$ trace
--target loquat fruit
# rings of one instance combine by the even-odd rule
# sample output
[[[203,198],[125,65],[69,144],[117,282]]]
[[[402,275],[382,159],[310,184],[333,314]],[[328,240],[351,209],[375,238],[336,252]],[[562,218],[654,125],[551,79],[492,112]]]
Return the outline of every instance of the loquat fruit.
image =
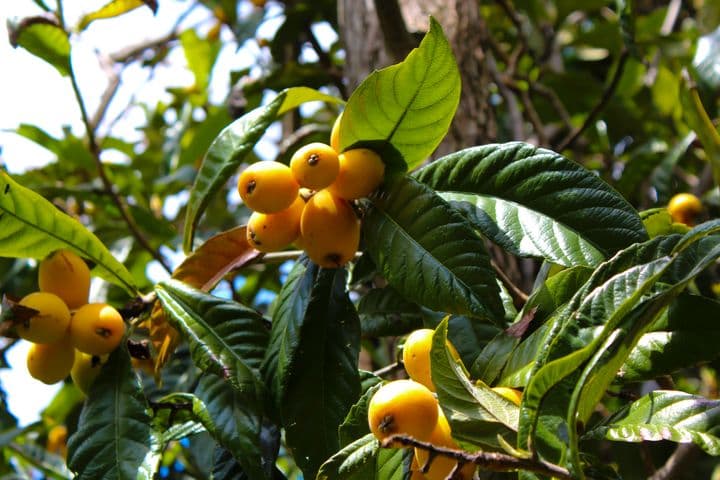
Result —
[[[70,337],[74,346],[80,351],[88,354],[101,356],[112,352],[119,344],[125,334],[125,324],[121,315],[116,309],[109,305],[102,303],[91,303],[83,306],[74,313],[70,328]]]
[[[302,197],[298,196],[291,206],[279,212],[270,214],[265,214],[257,212],[252,213],[248,222],[246,231],[247,239],[251,246],[262,252],[269,252],[281,250],[295,241],[300,235],[300,222],[305,203]]]
[[[61,381],[67,377],[71,370],[74,362],[75,352],[69,339],[70,338],[66,336],[57,342],[45,344],[35,343],[31,345],[27,355],[26,362],[29,374],[34,378],[46,384],[53,384]]]
[[[35,343],[52,343],[61,340],[67,333],[71,320],[71,313],[67,306],[60,297],[52,293],[46,292],[33,292],[19,301],[20,305],[37,310],[37,314],[30,318],[24,320],[17,325],[17,333],[22,338]]]
[[[296,180],[301,187],[317,190],[323,189],[331,184],[338,175],[339,167],[338,155],[334,149],[328,145],[319,142],[315,142],[304,146],[297,150],[293,155],[290,161],[290,168]]]
[[[412,380],[395,380],[384,385],[374,394],[369,403],[368,410],[368,420],[370,429],[377,439],[382,440],[394,434],[404,434],[423,441],[428,440],[436,425],[438,413],[438,403],[431,391],[424,386]]]
[[[238,180],[238,191],[243,201],[251,210],[263,213],[274,213],[288,208],[298,196],[299,186],[289,167],[281,163],[273,161],[261,161],[252,164],[242,171]]]
[[[58,296],[65,302],[69,309],[75,309],[87,303],[90,289],[90,271],[84,260],[71,250],[63,249],[56,251],[40,262],[38,277],[40,291],[52,293]]]
[[[694,225],[695,219],[702,211],[702,203],[698,197],[690,193],[680,193],[673,196],[668,203],[667,209],[671,216],[674,222],[681,223],[687,225]]]
[[[352,208],[346,201],[334,196],[327,190],[320,190],[308,201],[303,210],[300,226],[301,230],[301,244],[312,261],[323,268],[338,268],[352,260],[359,246],[360,236],[360,222]]]
[[[334,195],[347,200],[357,199],[368,196],[381,184],[385,171],[385,165],[379,155],[372,150],[364,148],[346,150],[338,156],[339,170],[336,179],[328,188]]]

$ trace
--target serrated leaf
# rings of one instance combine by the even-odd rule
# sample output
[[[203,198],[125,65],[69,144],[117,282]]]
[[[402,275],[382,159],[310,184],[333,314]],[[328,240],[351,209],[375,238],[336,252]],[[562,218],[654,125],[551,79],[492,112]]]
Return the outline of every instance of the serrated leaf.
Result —
[[[592,172],[554,152],[520,142],[502,143],[466,149],[444,157],[417,171],[414,175],[418,180],[438,191],[475,195],[502,201],[502,207],[523,206],[523,212],[534,212],[533,218],[543,219],[543,228],[535,228],[528,222],[506,221],[500,216],[494,230],[488,224],[483,232],[501,245],[507,244],[521,252],[521,241],[528,242],[520,233],[524,227],[532,236],[531,240],[536,250],[550,252],[565,263],[586,258],[582,264],[597,260],[597,254],[587,250],[587,241],[605,254],[611,254],[630,245],[647,239],[647,234],[637,213],[627,201]],[[510,211],[512,215],[519,215],[516,207]],[[553,236],[557,234],[561,235],[559,242]],[[489,222],[492,218],[486,214],[485,221]],[[510,234],[503,229],[512,227]],[[496,209],[501,207],[490,204]]]
[[[604,438],[609,440],[625,442],[634,442],[667,440],[679,443],[695,443],[707,453],[714,456],[720,455],[720,439],[715,434],[720,423],[720,401],[689,394],[684,392],[659,390],[649,393],[624,409],[599,427],[594,429],[585,436],[589,438]]]
[[[306,477],[313,478],[321,464],[339,449],[338,427],[360,395],[360,381],[357,369],[360,337],[359,319],[345,289],[346,273],[344,269],[321,269],[304,259],[296,263],[278,297],[273,319],[270,344],[263,365],[263,377],[278,408],[285,431],[288,447],[293,449],[296,460]],[[308,385],[323,385],[322,390],[308,389]]]
[[[378,441],[372,434],[368,434],[341,449],[326,461],[319,470],[316,480],[404,480],[403,456],[405,452],[401,449],[381,449]]]
[[[368,141],[376,144],[388,144],[402,156],[411,170],[429,156],[445,136],[459,103],[461,84],[459,71],[452,50],[437,21],[431,18],[429,30],[418,48],[413,50],[402,63],[374,72],[366,78],[350,97],[339,127],[340,149],[344,150],[361,142]]]
[[[13,47],[21,46],[34,55],[44,60],[57,69],[61,75],[66,76],[70,74],[71,70],[70,56],[71,48],[67,33],[53,17],[38,16],[25,18],[18,22],[8,21],[8,29],[10,42]]]
[[[133,10],[146,4],[155,13],[157,9],[157,5],[154,0],[153,1],[141,0],[112,0],[99,9],[83,16],[79,22],[77,28],[78,32],[84,30],[94,20],[111,18],[116,17]]]
[[[423,327],[423,318],[419,306],[403,298],[397,291],[390,287],[371,289],[360,300],[357,307],[360,318],[362,334],[365,337],[390,336],[397,336],[406,334]]]
[[[352,406],[339,428],[340,446],[344,447],[356,440],[370,433],[368,421],[368,409],[369,403],[374,394],[382,387],[382,383],[377,383],[365,391],[356,404]]]
[[[580,266],[592,267],[600,263],[605,257],[598,249],[580,235],[566,226],[527,207],[493,197],[449,192],[445,192],[440,195],[464,212],[469,220],[486,236],[512,254],[522,257],[542,258],[550,262],[567,267]]]
[[[218,298],[188,286],[178,281],[170,279],[157,285],[155,290],[173,326],[178,329],[189,344],[193,361],[200,369],[209,371],[225,379],[241,392],[249,392],[259,396],[261,389],[258,370],[268,342],[268,331],[260,314],[237,303]]]
[[[387,180],[385,186],[373,200],[364,220],[364,235],[367,251],[388,282],[405,298],[437,311],[467,315],[498,323],[502,323],[503,309],[496,280],[489,257],[482,240],[473,230],[462,215],[437,195],[434,191],[408,176],[399,175]]]
[[[281,114],[306,102],[313,101],[337,101],[337,99],[305,87],[297,87],[281,91],[272,101],[247,113],[223,129],[211,144],[204,158],[191,190],[186,212],[183,243],[183,248],[187,253],[193,249],[193,241],[196,227],[211,198],[237,171],[244,158],[248,155],[267,129]]]
[[[160,446],[157,438],[151,429],[147,403],[137,377],[131,367],[129,355],[124,348],[117,348],[103,368],[101,374],[94,382],[89,396],[81,412],[76,432],[71,435],[68,441],[68,467],[77,474],[76,479],[122,478],[129,479],[149,479],[154,477],[160,456]]]
[[[231,452],[249,478],[258,479],[269,478],[269,474],[263,470],[260,443],[261,419],[259,397],[253,397],[250,393],[234,390],[222,377],[207,373],[201,377],[200,382],[194,393],[203,406],[197,411],[198,418],[217,442]]]
[[[463,366],[454,360],[452,354],[447,348],[447,320],[443,320],[437,328],[433,337],[431,353],[431,370],[433,382],[436,387],[439,402],[450,424],[455,439],[469,444],[498,449],[499,445],[497,439],[498,435],[513,437],[518,425],[518,407],[507,399],[496,393],[484,384],[474,385],[464,370]]]
[[[680,369],[692,366],[703,361],[710,361],[719,355],[717,346],[720,342],[720,326],[716,320],[720,315],[720,302],[698,295],[682,295],[670,306],[666,322],[653,324],[652,330],[641,337],[618,373],[618,377],[627,382],[636,382],[653,379],[661,375],[666,375]]]
[[[18,258],[28,258],[43,259],[55,250],[66,248],[91,261],[95,264],[93,272],[105,279],[124,288],[127,292],[133,295],[138,292],[132,274],[118,261],[113,256],[97,237],[76,220],[60,211],[51,203],[41,196],[17,183],[6,172],[0,172],[0,256]]]

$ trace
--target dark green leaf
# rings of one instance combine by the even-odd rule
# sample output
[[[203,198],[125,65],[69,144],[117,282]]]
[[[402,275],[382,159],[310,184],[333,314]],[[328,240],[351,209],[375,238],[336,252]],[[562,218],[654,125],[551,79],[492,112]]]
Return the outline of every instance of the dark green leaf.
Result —
[[[340,148],[344,150],[361,142],[366,141],[390,145],[403,157],[409,168],[414,168],[429,156],[445,136],[457,108],[460,96],[460,74],[452,51],[437,22],[431,18],[429,30],[418,48],[412,51],[402,63],[375,72],[368,76],[350,97],[339,128]]]
[[[156,285],[156,292],[173,326],[178,329],[189,344],[195,365],[203,370],[210,371],[226,379],[239,390],[259,393],[260,386],[258,370],[268,342],[268,331],[260,314],[237,303],[212,296],[176,280],[171,279]]]
[[[69,75],[71,71],[70,54],[71,48],[67,33],[53,17],[38,16],[25,18],[18,22],[8,21],[8,28],[11,46],[16,47],[21,46],[34,55],[44,60],[54,67],[64,76]]]
[[[404,299],[397,291],[390,287],[372,289],[363,296],[358,303],[358,312],[360,317],[362,334],[364,337],[393,336],[403,335],[422,327],[423,321],[420,307],[415,304]]]
[[[700,362],[715,359],[719,353],[717,347],[720,342],[720,326],[717,321],[720,316],[720,302],[697,295],[681,295],[670,307],[666,322],[653,324],[652,331],[643,335],[625,362],[618,375],[623,381],[634,382],[654,379],[659,376],[669,374],[679,369],[692,366]]]
[[[76,432],[70,436],[68,443],[68,467],[77,474],[77,479],[98,479],[107,478],[142,479],[153,478],[160,458],[160,446],[157,438],[151,429],[147,403],[137,378],[131,367],[129,355],[124,348],[117,348],[103,368],[101,374],[95,381],[81,413]]]
[[[707,453],[714,456],[720,455],[720,438],[716,437],[717,428],[720,423],[720,401],[676,391],[661,391],[653,391],[627,407],[600,426],[587,434],[587,438],[605,438],[609,440],[624,442],[635,442],[667,440],[680,443],[695,443]]]
[[[344,447],[356,440],[370,433],[368,421],[368,406],[371,398],[381,387],[383,383],[377,383],[364,392],[356,404],[352,406],[343,422],[339,428],[340,446]]]
[[[647,235],[638,214],[625,199],[590,171],[554,152],[523,143],[514,142],[466,149],[442,158],[419,170],[415,175],[418,180],[439,191],[474,195],[492,199],[490,206],[496,210],[501,207],[512,207],[510,212],[519,219],[495,224],[495,230],[483,232],[502,245],[512,245],[520,251],[522,242],[536,244],[532,248],[544,252],[554,252],[552,256],[571,264],[585,257],[584,264],[597,260],[597,255],[586,248],[587,241],[607,255],[635,243],[645,240]],[[544,218],[541,229],[528,222],[521,222],[519,206],[523,207],[522,214],[533,212],[532,218],[539,220]],[[568,245],[556,242],[555,235],[559,235]],[[531,235],[529,239],[520,234],[524,229]],[[485,220],[490,221],[492,217],[485,214]],[[513,231],[509,233],[503,229],[511,227]]]
[[[133,277],[123,265],[117,261],[97,237],[76,220],[62,213],[51,203],[41,196],[17,183],[6,172],[0,172],[0,256],[10,257],[43,259],[55,250],[65,248],[70,249],[95,264],[93,271],[106,280],[121,286],[129,293],[135,294],[137,290]]]
[[[378,268],[397,291],[406,298],[436,311],[469,315],[500,323],[503,316],[503,310],[494,273],[490,264],[490,259],[482,240],[470,227],[464,217],[430,189],[408,176],[400,175],[387,180],[384,188],[375,199],[364,220],[364,233],[367,249]]]
[[[359,319],[345,289],[346,273],[344,269],[328,270],[300,261],[296,265],[279,294],[273,320],[270,345],[263,366],[263,373],[266,384],[270,386],[272,396],[278,406],[288,445],[295,453],[296,460],[307,478],[313,478],[321,464],[339,449],[338,427],[360,395],[360,381],[357,369],[360,335]],[[321,385],[323,389],[308,388],[309,385]]]

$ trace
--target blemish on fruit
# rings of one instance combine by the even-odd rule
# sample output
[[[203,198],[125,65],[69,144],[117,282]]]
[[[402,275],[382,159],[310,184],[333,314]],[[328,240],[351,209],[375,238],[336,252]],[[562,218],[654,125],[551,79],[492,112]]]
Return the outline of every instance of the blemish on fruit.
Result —
[[[106,328],[102,327],[98,327],[97,329],[96,327],[95,333],[99,336],[106,338],[111,337],[113,333],[112,331]]]
[[[246,193],[248,194],[252,194],[256,187],[256,181],[254,180],[249,181],[246,188]]]
[[[307,164],[308,163],[310,166],[314,166],[318,164],[320,159],[319,160],[319,156],[316,154],[311,154],[308,158]]]

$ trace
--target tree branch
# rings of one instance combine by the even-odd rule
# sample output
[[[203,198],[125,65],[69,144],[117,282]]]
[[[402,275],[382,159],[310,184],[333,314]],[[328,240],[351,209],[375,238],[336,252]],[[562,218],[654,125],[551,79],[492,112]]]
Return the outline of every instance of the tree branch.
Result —
[[[580,136],[596,119],[599,114],[605,107],[613,95],[618,85],[624,69],[626,62],[629,57],[629,51],[624,48],[617,62],[617,66],[610,82],[604,91],[600,100],[590,112],[581,126],[572,132],[558,144],[557,150],[561,151],[573,145]]]
[[[89,148],[97,167],[99,177],[105,189],[118,209],[122,218],[133,236],[139,244],[143,248],[151,254],[154,259],[158,261],[163,268],[170,273],[171,269],[160,253],[151,246],[139,229],[123,201],[117,193],[108,177],[103,163],[100,157],[100,150],[95,133],[94,128],[90,120],[82,97],[74,70],[71,64],[70,73],[70,78],[73,90],[78,103],[88,139]]]
[[[413,37],[408,31],[399,5],[398,0],[374,0],[374,4],[381,30],[382,30],[386,48],[396,63],[403,60],[411,50],[417,46]]]
[[[481,451],[473,453],[437,446],[430,443],[417,440],[412,437],[404,435],[393,435],[382,441],[382,446],[386,448],[399,443],[407,447],[420,448],[429,452],[427,465],[421,466],[424,471],[436,456],[451,458],[457,461],[460,468],[467,464],[475,464],[483,470],[499,472],[511,472],[523,470],[547,476],[565,480],[572,480],[573,477],[568,470],[560,466],[539,459],[521,458],[498,452],[487,452]],[[456,466],[455,471],[459,470]]]
[[[700,449],[693,443],[684,443],[678,445],[674,453],[668,459],[665,464],[652,475],[648,480],[670,480],[679,476],[687,468],[688,464],[693,462],[700,453]]]

